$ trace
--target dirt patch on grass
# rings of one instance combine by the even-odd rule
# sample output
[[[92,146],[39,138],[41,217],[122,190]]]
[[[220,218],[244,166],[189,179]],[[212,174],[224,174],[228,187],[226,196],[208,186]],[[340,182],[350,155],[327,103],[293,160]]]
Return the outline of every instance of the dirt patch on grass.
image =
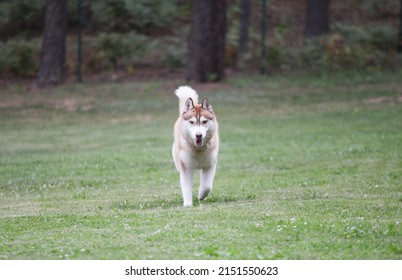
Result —
[[[154,120],[154,116],[153,116],[149,114],[137,114],[137,115],[121,117],[122,118],[112,118],[108,120],[108,123],[115,124],[136,123],[140,122],[143,123],[148,123]]]
[[[16,99],[18,100],[6,101],[0,101],[0,109],[4,109],[12,107],[17,107],[21,106],[22,103],[23,105],[23,100],[21,99]]]
[[[94,106],[85,101],[83,102],[82,100],[78,101],[75,99],[49,99],[51,100],[47,100],[43,103],[47,106],[46,107],[57,110],[64,110],[69,112],[82,111],[84,112],[89,111],[94,108]]]
[[[52,98],[48,98],[44,94],[44,96],[35,95],[25,98],[19,98],[21,97],[14,98],[10,98],[10,100],[0,102],[0,109],[20,109],[24,107],[29,108],[42,108],[54,110],[61,110],[69,112],[82,111],[88,111],[93,109],[94,105],[88,100],[79,100],[72,98],[60,99]]]
[[[366,99],[365,102],[365,103],[370,104],[387,104],[385,103],[391,104],[402,103],[402,95],[398,96],[383,96],[371,98]]]

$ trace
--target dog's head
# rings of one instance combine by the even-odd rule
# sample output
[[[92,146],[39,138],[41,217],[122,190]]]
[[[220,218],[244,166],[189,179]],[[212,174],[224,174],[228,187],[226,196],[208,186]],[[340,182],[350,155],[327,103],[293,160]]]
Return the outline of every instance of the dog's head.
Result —
[[[205,97],[201,104],[194,104],[193,100],[190,98],[186,101],[182,115],[184,132],[187,139],[192,141],[195,146],[200,147],[204,146],[212,137],[217,127],[216,118],[209,100]]]

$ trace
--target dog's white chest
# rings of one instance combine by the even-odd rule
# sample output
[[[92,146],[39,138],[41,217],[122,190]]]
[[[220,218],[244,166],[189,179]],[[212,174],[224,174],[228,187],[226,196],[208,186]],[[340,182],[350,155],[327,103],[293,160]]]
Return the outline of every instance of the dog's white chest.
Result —
[[[207,168],[214,164],[216,162],[216,158],[209,152],[205,150],[202,151],[195,151],[191,152],[185,151],[181,151],[180,156],[180,157],[184,163],[185,162],[187,166],[187,168],[195,170],[196,169],[202,169]]]

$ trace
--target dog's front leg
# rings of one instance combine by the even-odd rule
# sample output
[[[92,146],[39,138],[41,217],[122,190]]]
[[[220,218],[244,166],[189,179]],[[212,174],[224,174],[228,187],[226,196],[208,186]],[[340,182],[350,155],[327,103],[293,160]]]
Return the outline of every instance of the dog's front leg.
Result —
[[[193,174],[193,170],[189,170],[183,171],[183,169],[180,173],[180,181],[183,199],[183,206],[187,207],[191,207],[192,205],[192,186]]]
[[[215,176],[216,167],[216,163],[213,164],[213,165],[207,168],[202,169],[200,175],[200,187],[199,191],[198,198],[200,201],[205,199],[208,195],[212,189],[213,185],[214,176]]]

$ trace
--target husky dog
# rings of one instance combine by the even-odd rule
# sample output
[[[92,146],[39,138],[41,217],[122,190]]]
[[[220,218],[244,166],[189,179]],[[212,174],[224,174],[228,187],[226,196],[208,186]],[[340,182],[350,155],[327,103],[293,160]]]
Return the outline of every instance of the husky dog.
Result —
[[[175,92],[179,100],[179,117],[176,122],[174,128],[174,141],[172,151],[173,158],[176,168],[180,174],[180,182],[183,198],[183,206],[192,206],[192,188],[193,174],[195,170],[200,170],[200,186],[198,194],[199,201],[204,200],[208,195],[212,189],[217,163],[217,158],[219,146],[218,125],[216,118],[209,100],[205,97],[199,105],[198,102],[198,95],[190,86],[181,86]]]

